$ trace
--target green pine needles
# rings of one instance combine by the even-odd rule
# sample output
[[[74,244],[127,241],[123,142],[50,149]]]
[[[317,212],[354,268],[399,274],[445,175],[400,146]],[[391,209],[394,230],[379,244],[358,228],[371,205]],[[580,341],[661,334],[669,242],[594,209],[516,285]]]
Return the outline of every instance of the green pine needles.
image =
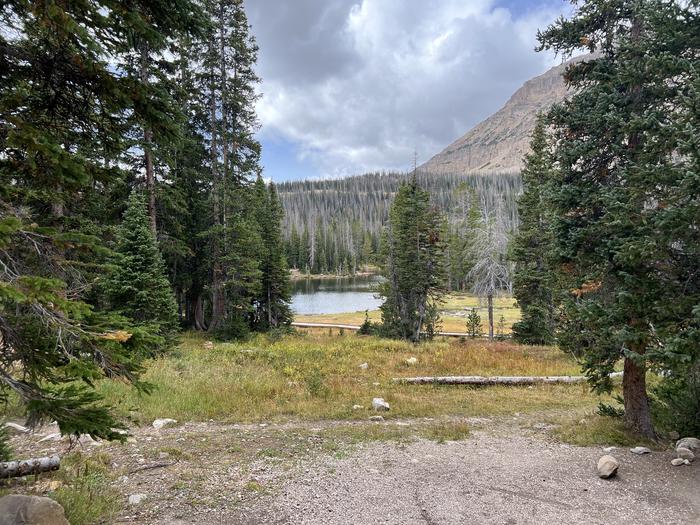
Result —
[[[148,328],[158,339],[152,353],[163,349],[172,342],[178,328],[177,307],[170,284],[166,276],[164,265],[155,237],[150,228],[146,197],[136,192],[131,193],[122,222],[117,229],[116,246],[112,264],[113,270],[104,286],[104,292],[112,310],[131,320],[138,325]]]

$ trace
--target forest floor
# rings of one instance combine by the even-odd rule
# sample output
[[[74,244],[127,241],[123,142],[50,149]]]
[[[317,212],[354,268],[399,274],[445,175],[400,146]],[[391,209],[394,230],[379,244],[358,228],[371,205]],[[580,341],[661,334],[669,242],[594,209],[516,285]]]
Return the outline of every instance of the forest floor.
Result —
[[[246,523],[537,523],[542,522],[689,523],[698,517],[700,462],[681,467],[670,466],[671,453],[664,444],[650,444],[655,450],[649,456],[633,456],[627,447],[643,444],[626,433],[618,420],[596,416],[597,402],[612,400],[593,395],[585,384],[475,388],[471,387],[397,384],[391,378],[415,375],[572,375],[580,369],[574,360],[555,348],[520,346],[510,342],[439,340],[418,345],[354,335],[307,334],[256,337],[244,342],[208,344],[201,336],[187,334],[177,351],[149,362],[144,378],[156,388],[150,396],[140,396],[121,382],[103,381],[98,388],[130,424],[130,438],[125,444],[83,440],[69,452],[55,425],[11,438],[16,458],[63,454],[61,470],[36,478],[17,480],[1,491],[45,494],[55,498],[65,507],[72,525],[95,523],[183,524]],[[607,482],[596,477],[595,464],[605,446],[617,446],[616,455],[621,464],[618,478]],[[373,421],[372,397],[382,397],[392,405],[381,421]],[[173,418],[179,422],[159,430],[150,425],[157,418]]]

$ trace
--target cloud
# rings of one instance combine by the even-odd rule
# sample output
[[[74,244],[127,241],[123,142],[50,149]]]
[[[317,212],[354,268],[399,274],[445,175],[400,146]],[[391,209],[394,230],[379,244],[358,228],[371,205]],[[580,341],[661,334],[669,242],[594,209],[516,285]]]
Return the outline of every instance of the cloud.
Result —
[[[260,138],[291,143],[299,160],[318,169],[315,175],[333,176],[385,169],[405,169],[411,165],[414,149],[421,163],[499,108],[523,82],[557,63],[552,55],[534,53],[536,30],[544,27],[563,11],[563,3],[536,4],[515,14],[494,0],[294,0],[247,0],[246,9],[260,48],[258,70],[263,80],[261,88],[263,95],[257,107],[262,126]]]

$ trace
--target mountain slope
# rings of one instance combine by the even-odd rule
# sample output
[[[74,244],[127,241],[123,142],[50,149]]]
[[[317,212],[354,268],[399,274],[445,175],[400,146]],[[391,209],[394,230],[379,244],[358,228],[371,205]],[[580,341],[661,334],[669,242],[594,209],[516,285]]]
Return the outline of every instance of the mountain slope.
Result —
[[[584,55],[557,66],[541,75],[526,81],[522,87],[516,91],[501,109],[480,123],[421,166],[423,170],[435,173],[490,173],[519,172],[522,167],[522,157],[529,149],[530,134],[534,126],[537,113],[564,99],[567,92],[561,76],[568,63],[591,57],[593,55]]]

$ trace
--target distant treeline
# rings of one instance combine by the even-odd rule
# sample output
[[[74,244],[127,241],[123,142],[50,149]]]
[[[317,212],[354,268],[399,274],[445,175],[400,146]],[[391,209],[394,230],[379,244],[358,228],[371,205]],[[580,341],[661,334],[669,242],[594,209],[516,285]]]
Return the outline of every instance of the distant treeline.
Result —
[[[379,249],[382,229],[387,220],[391,203],[400,185],[411,177],[410,173],[378,172],[340,179],[295,181],[279,184],[278,190],[285,212],[283,227],[289,266],[303,272],[349,274],[368,264],[373,264]],[[430,193],[431,202],[439,208],[448,219],[448,244],[460,244],[460,231],[465,228],[469,211],[476,202],[482,214],[490,214],[499,206],[509,231],[517,228],[518,218],[516,200],[522,189],[520,174],[465,175],[461,174],[437,174],[417,171],[417,182]],[[449,277],[450,288],[459,289],[465,287],[465,269],[452,267]],[[451,246],[453,253],[459,246]]]

